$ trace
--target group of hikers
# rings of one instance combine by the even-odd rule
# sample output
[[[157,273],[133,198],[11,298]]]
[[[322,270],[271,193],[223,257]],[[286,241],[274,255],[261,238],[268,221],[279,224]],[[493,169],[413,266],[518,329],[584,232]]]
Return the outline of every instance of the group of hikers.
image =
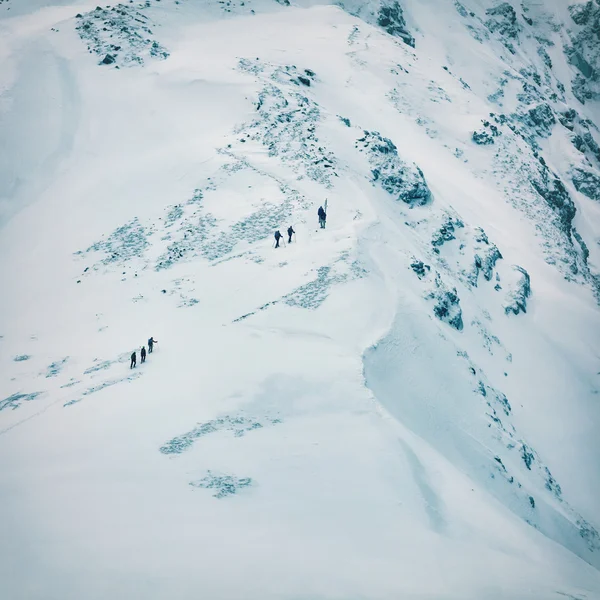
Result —
[[[147,342],[148,348],[148,353],[152,353],[154,344],[159,342],[152,337],[150,337]],[[135,350],[131,355],[131,360],[130,369],[135,368],[137,363],[137,355]],[[140,352],[141,361],[142,365],[145,362],[147,353],[145,346],[142,346]]]
[[[318,214],[319,224],[321,229],[325,229],[327,216],[326,211],[322,206],[320,206],[317,213]],[[280,241],[282,240],[283,236],[279,230],[276,230],[274,235],[275,239],[275,243],[274,248],[280,248]],[[288,244],[292,244],[292,236],[296,233],[292,226],[290,225],[287,230],[288,238]],[[324,204],[327,206],[327,203]]]
[[[154,344],[159,343],[152,337],[150,337],[147,342],[148,350],[147,352],[145,346],[142,346],[140,351],[141,363],[142,365],[146,360],[147,353],[152,353],[153,351]],[[327,201],[325,204],[325,209],[321,205],[317,211],[320,228],[324,229],[326,225],[326,220],[327,216],[326,213]],[[279,230],[277,230],[274,235],[275,239],[275,248],[280,248],[280,242],[283,237]],[[288,244],[292,244],[292,239],[296,232],[291,225],[287,228],[288,240]],[[137,354],[135,350],[131,355],[130,369],[137,367]]]

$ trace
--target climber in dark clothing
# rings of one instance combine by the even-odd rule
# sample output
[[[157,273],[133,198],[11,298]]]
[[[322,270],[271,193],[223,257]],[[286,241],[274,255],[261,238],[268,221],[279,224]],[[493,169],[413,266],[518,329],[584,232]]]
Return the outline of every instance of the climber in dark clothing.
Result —
[[[131,355],[131,360],[130,369],[136,367],[136,360],[137,360],[136,356],[136,352],[134,351]]]
[[[288,238],[288,243],[291,244],[292,240],[292,235],[296,233],[291,225],[287,230]]]
[[[321,228],[325,228],[326,222],[326,214],[322,206],[318,208],[318,212],[319,222]]]
[[[152,353],[153,351],[153,346],[155,343],[159,343],[152,337],[148,339],[148,353]]]
[[[144,346],[143,345],[140,352],[141,358],[141,363],[144,363],[146,358],[146,350]]]
[[[281,234],[279,230],[277,230],[274,235],[276,242],[275,248],[279,248],[279,244],[280,240],[283,236]]]

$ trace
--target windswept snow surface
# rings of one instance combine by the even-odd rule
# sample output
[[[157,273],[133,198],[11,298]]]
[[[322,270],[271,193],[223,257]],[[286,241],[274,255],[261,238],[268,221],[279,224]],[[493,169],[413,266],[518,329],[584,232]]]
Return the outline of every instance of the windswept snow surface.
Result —
[[[0,597],[12,600],[197,599],[600,599],[600,309],[600,192],[593,198],[600,157],[597,101],[576,72],[569,36],[585,35],[587,13],[570,12],[562,2],[493,3],[489,0],[320,3],[309,2],[168,0],[102,5],[78,2],[0,0]],[[294,243],[273,249],[273,231],[295,228]],[[138,349],[152,334],[159,342],[142,366]],[[327,200],[327,230],[318,229],[316,209]],[[137,348],[138,368],[129,370],[129,355]]]

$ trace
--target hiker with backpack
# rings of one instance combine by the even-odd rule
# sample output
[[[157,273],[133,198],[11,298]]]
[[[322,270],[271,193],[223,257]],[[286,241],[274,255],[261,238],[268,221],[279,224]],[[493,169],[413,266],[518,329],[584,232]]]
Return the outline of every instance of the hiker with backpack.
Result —
[[[326,225],[326,213],[322,206],[320,206],[318,210],[318,214],[319,222],[320,227],[324,229]]]
[[[274,236],[276,241],[275,246],[275,248],[279,248],[279,244],[280,240],[283,236],[281,234],[279,230],[276,230]]]
[[[144,346],[142,346],[140,353],[141,358],[141,362],[142,364],[145,362],[146,358],[146,350]]]
[[[131,358],[130,369],[137,367],[136,366],[136,362],[137,360],[136,353],[135,351],[131,354]]]
[[[287,230],[288,238],[288,243],[291,244],[292,242],[292,235],[296,234],[292,226],[288,226],[290,227]]]
[[[155,343],[159,343],[152,337],[148,339],[148,353],[152,353],[153,351],[153,346]]]

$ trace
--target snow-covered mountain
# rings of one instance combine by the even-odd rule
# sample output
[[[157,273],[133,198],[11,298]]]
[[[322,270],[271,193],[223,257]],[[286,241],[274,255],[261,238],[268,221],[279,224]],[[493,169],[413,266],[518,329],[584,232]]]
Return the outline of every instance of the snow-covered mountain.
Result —
[[[561,0],[354,0],[334,4],[309,0],[149,0],[97,5],[76,0],[0,0],[0,598],[11,600],[198,599],[600,599],[600,1],[569,5]],[[294,228],[293,242],[274,249],[273,232]],[[151,335],[159,341],[144,365],[139,363],[139,349]],[[327,202],[327,228],[319,229],[316,210]],[[138,367],[129,369],[132,351],[138,350]]]

